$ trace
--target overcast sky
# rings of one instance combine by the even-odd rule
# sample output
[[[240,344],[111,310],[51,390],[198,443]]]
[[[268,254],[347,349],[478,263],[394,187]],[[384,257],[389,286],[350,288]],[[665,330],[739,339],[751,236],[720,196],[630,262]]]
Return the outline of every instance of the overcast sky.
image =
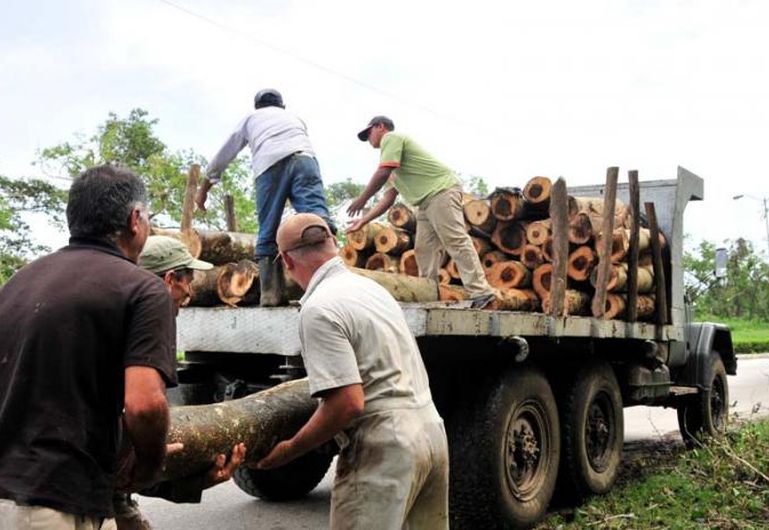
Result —
[[[480,175],[491,185],[523,185],[532,175],[563,176],[569,185],[603,183],[607,166],[619,165],[621,182],[630,168],[639,170],[641,179],[674,178],[679,164],[705,179],[705,201],[689,206],[685,229],[694,241],[749,237],[766,254],[767,243],[761,198],[769,196],[769,172],[765,162],[769,132],[769,1],[600,0],[517,2],[392,0],[378,3],[360,1],[218,0],[3,0],[0,35],[0,175],[36,177],[35,151],[92,131],[111,111],[125,117],[131,108],[142,107],[159,120],[157,134],[173,150],[190,148],[210,158],[240,119],[251,109],[254,92],[266,86],[280,89],[288,107],[305,119],[327,183],[350,177],[363,184],[376,166],[378,153],[354,137],[374,113],[390,115],[399,130],[410,135],[448,165],[466,175]],[[731,200],[741,192],[760,199]]]

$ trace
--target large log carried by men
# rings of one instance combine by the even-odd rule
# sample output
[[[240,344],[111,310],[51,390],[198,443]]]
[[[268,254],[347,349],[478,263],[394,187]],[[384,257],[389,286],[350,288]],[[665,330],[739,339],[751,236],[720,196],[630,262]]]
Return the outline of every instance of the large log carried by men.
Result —
[[[180,479],[203,472],[210,468],[218,454],[228,454],[236,443],[243,442],[247,448],[244,465],[256,463],[270,451],[278,442],[292,437],[311,416],[317,407],[317,401],[310,396],[307,378],[287,382],[248,396],[215,404],[171,407],[170,412],[170,427],[167,437],[167,443],[180,442],[184,444],[183,450],[168,456],[165,462],[162,480]],[[122,454],[127,454],[131,449],[125,446]]]

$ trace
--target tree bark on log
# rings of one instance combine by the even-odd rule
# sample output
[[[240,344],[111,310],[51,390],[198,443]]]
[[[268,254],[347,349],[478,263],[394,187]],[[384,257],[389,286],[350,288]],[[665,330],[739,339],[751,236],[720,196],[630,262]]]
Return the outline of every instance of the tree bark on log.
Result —
[[[399,270],[399,260],[387,254],[381,253],[374,253],[366,261],[365,269],[369,270],[386,272],[391,273],[397,273]]]
[[[252,288],[254,282],[258,283],[258,265],[250,260],[243,260],[239,262],[216,266],[212,269],[205,271],[195,271],[191,285],[192,296],[187,306],[202,307],[209,307],[223,304],[235,306],[243,299]]]
[[[397,300],[401,302],[433,302],[438,301],[439,297],[438,283],[430,279],[403,275],[399,274],[391,274],[382,272],[356,268],[350,269],[355,273],[373,280],[383,287]]]
[[[590,274],[597,263],[598,259],[596,254],[593,249],[586,245],[582,245],[569,254],[567,266],[567,273],[568,277],[580,282],[589,280]]]
[[[473,226],[486,233],[490,233],[494,230],[497,221],[491,210],[491,207],[488,201],[481,199],[475,199],[465,204],[463,208],[465,219]]]
[[[628,270],[628,263],[612,264],[607,285],[607,291],[612,292],[625,292],[627,288]],[[650,293],[655,287],[654,278],[653,267],[649,266],[646,266],[637,268],[638,274],[637,289],[639,293]],[[590,275],[591,284],[595,286],[597,279],[597,274],[595,270]]]
[[[456,285],[440,284],[439,287],[439,301],[453,302],[467,300],[469,296],[465,288]]]
[[[507,223],[498,223],[496,228],[492,236],[492,242],[501,250],[509,254],[520,256],[527,241],[525,225],[515,221]]]
[[[568,200],[568,209],[570,218],[580,212],[584,212],[589,216],[596,227],[600,227],[602,223],[602,219],[605,206],[603,197],[576,197],[570,196]],[[614,222],[614,228],[622,227],[629,228],[630,217],[628,208],[621,200],[615,199]]]
[[[204,271],[194,271],[193,280],[191,283],[191,297],[187,305],[195,307],[210,307],[222,304],[218,294],[217,283],[220,272],[225,266],[217,266],[212,269]]]
[[[194,228],[187,231],[182,231],[151,226],[151,235],[160,235],[174,238],[183,243],[194,258],[199,258],[201,253],[201,243],[199,234]]]
[[[629,248],[629,231],[623,228],[618,229],[613,231],[611,239],[611,259],[612,263],[617,263],[622,262],[626,258]],[[605,240],[602,233],[600,233],[596,236],[595,247],[597,252],[601,255]]]
[[[577,315],[586,316],[590,315],[590,302],[591,298],[589,294],[585,292],[573,289],[566,289],[564,295],[564,312],[569,315]],[[548,296],[542,300],[543,311],[546,313],[550,313],[550,297]]]
[[[621,319],[625,317],[627,313],[627,298],[625,294],[608,293],[607,295],[605,316],[610,319]],[[637,299],[637,320],[651,320],[654,315],[655,307],[655,300],[653,295],[639,295]]]
[[[388,213],[388,219],[391,224],[397,228],[401,229],[413,234],[416,229],[416,215],[414,209],[404,204],[400,203],[391,207]]]
[[[522,262],[510,260],[497,263],[492,266],[488,276],[488,281],[490,285],[501,289],[518,288],[522,288],[531,286],[531,273]]]
[[[169,455],[165,462],[163,479],[180,479],[209,469],[218,454],[229,454],[236,443],[244,442],[247,449],[244,464],[254,464],[265,456],[278,442],[292,437],[306,422],[317,408],[317,401],[310,397],[307,379],[301,379],[287,382],[243,398],[207,405],[171,407],[170,412],[171,419],[167,442],[181,442],[185,446],[181,452]]]
[[[399,269],[400,273],[410,276],[418,277],[419,275],[418,262],[417,264],[415,252],[412,248],[411,250],[408,250],[402,254],[400,260]]]
[[[228,263],[237,262],[243,259],[255,260],[255,254],[256,236],[253,234],[233,232],[207,231],[199,231],[201,246],[200,259],[207,261],[216,265],[222,265]]]
[[[612,235],[612,249],[611,258],[612,262],[617,263],[624,260],[630,250],[630,234],[631,232],[629,228],[617,228]],[[639,252],[644,253],[648,252],[651,247],[651,233],[648,228],[640,228],[638,231],[638,248]],[[659,242],[663,249],[667,243],[664,235],[660,233]],[[603,234],[596,235],[596,249],[600,243]]]
[[[542,246],[546,240],[551,234],[551,223],[550,219],[545,219],[543,220],[535,221],[529,224],[526,231],[526,237],[529,244]]]
[[[375,241],[376,252],[389,254],[395,256],[399,256],[413,245],[411,236],[407,231],[392,226],[385,227],[376,234]]]
[[[523,190],[523,195],[527,202],[527,207],[531,209],[546,212],[549,210],[550,198],[550,194],[552,186],[552,182],[548,177],[542,176],[536,176],[529,180],[526,184]]]
[[[500,221],[512,221],[521,213],[524,203],[524,199],[519,189],[502,188],[498,188],[492,193],[491,202],[491,208],[493,216]]]
[[[351,267],[365,267],[365,264],[370,254],[365,251],[358,251],[348,244],[342,247],[339,251],[339,254],[345,264]]]
[[[541,307],[541,303],[540,299],[534,291],[530,289],[523,289],[509,288],[507,289],[500,289],[497,295],[497,308],[501,310],[518,311],[539,311]]]
[[[544,263],[544,258],[542,254],[542,250],[540,246],[531,244],[528,244],[524,246],[521,256],[521,262],[529,269],[533,270]]]
[[[352,231],[347,233],[347,241],[350,246],[357,250],[373,249],[375,245],[375,239],[376,235],[383,227],[383,225],[377,222],[371,222],[362,227],[360,230]]]

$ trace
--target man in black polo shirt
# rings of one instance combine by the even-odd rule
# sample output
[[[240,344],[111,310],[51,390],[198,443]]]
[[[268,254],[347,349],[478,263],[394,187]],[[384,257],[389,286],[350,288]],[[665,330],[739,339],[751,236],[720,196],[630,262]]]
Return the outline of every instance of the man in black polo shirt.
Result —
[[[50,528],[55,529],[114,528],[112,496],[115,483],[132,491],[153,483],[165,457],[168,413],[164,387],[175,385],[175,328],[173,304],[161,279],[135,265],[150,230],[145,189],[140,179],[129,171],[108,165],[89,169],[74,180],[69,193],[67,215],[71,244],[22,268],[0,289],[0,500],[0,528]],[[116,477],[117,455],[122,436],[127,436],[133,448]]]

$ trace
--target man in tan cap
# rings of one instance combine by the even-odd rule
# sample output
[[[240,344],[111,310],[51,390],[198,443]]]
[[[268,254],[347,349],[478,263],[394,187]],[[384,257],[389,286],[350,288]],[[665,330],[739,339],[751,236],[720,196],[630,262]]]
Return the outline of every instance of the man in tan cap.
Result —
[[[257,466],[262,469],[279,467],[334,437],[341,448],[331,500],[331,528],[448,529],[448,448],[443,422],[433,403],[426,371],[415,340],[409,329],[400,306],[385,289],[373,281],[350,272],[337,255],[336,241],[325,222],[315,214],[297,214],[284,222],[278,230],[276,239],[285,268],[304,289],[299,320],[303,359],[308,374],[311,396],[321,398],[316,412],[294,437],[277,444]],[[361,455],[377,455],[377,458],[361,458]]]
[[[208,270],[213,268],[213,264],[193,258],[183,243],[173,238],[165,236],[149,236],[139,258],[139,266],[161,277],[173,301],[176,312],[187,302],[191,295],[191,284],[195,270]],[[229,458],[224,454],[218,455],[210,469],[206,472],[177,480],[161,482],[140,492],[141,495],[159,497],[178,503],[193,503],[200,502],[203,490],[230,479],[237,468],[243,461],[246,449],[243,443],[235,445]],[[113,499],[118,530],[151,530],[151,524],[142,516],[137,503],[128,493],[116,492]],[[175,451],[183,451],[183,444],[172,444]]]

